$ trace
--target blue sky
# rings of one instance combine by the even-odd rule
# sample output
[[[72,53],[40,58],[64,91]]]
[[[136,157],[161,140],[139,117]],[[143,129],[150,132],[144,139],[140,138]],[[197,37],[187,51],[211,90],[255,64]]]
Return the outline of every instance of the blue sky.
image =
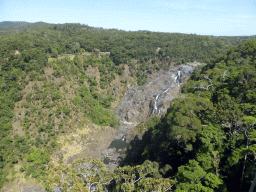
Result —
[[[251,35],[256,35],[256,0],[201,0],[197,1],[159,0],[72,0],[46,0],[42,1],[34,0],[0,0],[0,21],[22,21],[33,22],[42,21],[50,23],[77,23],[86,24],[90,26],[108,28],[115,28],[129,31],[146,30],[164,32],[194,33],[202,35],[228,36]]]

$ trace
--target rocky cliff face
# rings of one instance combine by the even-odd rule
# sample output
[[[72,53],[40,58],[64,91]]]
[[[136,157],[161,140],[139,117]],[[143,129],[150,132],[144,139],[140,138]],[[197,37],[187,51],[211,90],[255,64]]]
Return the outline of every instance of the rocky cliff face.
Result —
[[[171,100],[177,97],[180,90],[180,86],[185,83],[190,75],[197,66],[202,64],[194,62],[180,65],[161,74],[160,74],[154,79],[152,81],[141,87],[135,86],[130,87],[124,97],[120,104],[116,107],[115,113],[120,121],[120,126],[118,130],[119,133],[118,138],[123,138],[129,130],[133,127],[138,123],[142,121],[147,117],[153,114],[161,115],[161,114],[166,112],[168,107]]]

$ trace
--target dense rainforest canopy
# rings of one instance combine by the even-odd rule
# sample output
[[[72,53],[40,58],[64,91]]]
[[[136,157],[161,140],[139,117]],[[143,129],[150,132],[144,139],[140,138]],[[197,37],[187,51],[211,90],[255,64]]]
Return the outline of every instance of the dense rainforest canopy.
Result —
[[[85,191],[96,185],[98,190],[127,191],[230,191],[235,188],[247,192],[255,175],[255,149],[256,133],[255,129],[256,85],[256,41],[241,42],[255,37],[224,37],[202,36],[193,34],[163,33],[145,31],[129,32],[117,30],[109,30],[77,24],[66,24],[60,25],[40,23],[10,28],[0,30],[0,175],[0,188],[9,180],[9,175],[15,175],[14,166],[20,164],[19,172],[25,173],[26,177],[31,176],[41,180],[49,192],[55,185],[62,186],[62,190]],[[177,65],[192,61],[199,61],[207,64],[196,69],[188,82],[182,88],[183,97],[172,100],[169,109],[161,118],[156,116],[137,126],[146,126],[147,130],[140,141],[137,137],[131,142],[123,162],[124,166],[119,168],[112,174],[108,173],[102,162],[96,159],[78,160],[71,165],[63,165],[61,161],[59,166],[49,165],[51,153],[58,149],[57,138],[71,130],[73,126],[83,126],[86,122],[80,121],[79,113],[97,125],[117,127],[119,122],[111,110],[111,103],[117,101],[114,93],[117,88],[109,86],[115,77],[123,74],[125,70],[124,64],[128,65],[131,77],[135,78],[138,85],[144,85],[149,74],[168,68],[173,64]],[[78,54],[89,52],[100,52],[110,52],[110,55],[97,56],[97,53],[84,57]],[[98,67],[99,77],[87,75],[91,67]],[[73,58],[53,59],[63,54],[75,54]],[[64,173],[66,177],[65,183],[58,173]],[[83,163],[87,164],[82,171],[78,166]],[[14,130],[14,122],[19,122],[18,129]],[[122,79],[122,84],[128,83]]]

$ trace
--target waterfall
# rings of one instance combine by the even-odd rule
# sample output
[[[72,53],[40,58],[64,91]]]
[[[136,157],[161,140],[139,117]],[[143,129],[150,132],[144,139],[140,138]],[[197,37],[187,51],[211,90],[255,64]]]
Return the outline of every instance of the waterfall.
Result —
[[[163,94],[170,90],[170,88],[167,89],[163,92]]]
[[[156,100],[158,100],[158,98],[160,94],[159,93],[156,97]]]
[[[160,94],[159,93],[156,97],[154,105],[154,109],[153,114],[155,111],[157,115],[157,109],[158,111],[157,105],[157,101],[159,97]]]
[[[157,103],[159,99],[160,98],[170,90],[170,88],[167,89],[163,92],[162,93],[157,95],[155,99],[154,105],[154,109],[152,113],[154,113],[160,115],[161,109],[158,109]]]
[[[179,70],[177,75],[175,77],[174,82],[176,85],[177,83],[179,87],[180,86],[181,72],[180,70]]]
[[[161,99],[165,96],[163,95],[166,94],[171,88],[170,86],[169,88],[165,90],[161,93],[159,94],[155,97],[155,101],[153,106],[153,110],[152,114],[153,113],[160,115],[161,111],[161,109],[159,109],[158,104],[159,100],[163,100]],[[177,74],[176,75],[174,79],[174,83],[179,86],[180,86],[181,81],[181,77],[182,75],[180,69],[179,69]]]

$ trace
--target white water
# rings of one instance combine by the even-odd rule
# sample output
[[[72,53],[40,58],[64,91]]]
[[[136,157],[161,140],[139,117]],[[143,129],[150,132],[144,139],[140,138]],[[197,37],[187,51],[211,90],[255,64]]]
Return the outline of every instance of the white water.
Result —
[[[167,89],[163,92],[163,94],[170,90],[170,88]]]
[[[156,97],[154,105],[154,109],[153,114],[155,111],[157,115],[157,109],[158,111],[157,106],[157,101],[160,94],[159,93]]]
[[[179,87],[180,85],[181,72],[179,70],[178,73],[175,77],[174,82],[174,83],[178,85]]]
[[[157,95],[155,99],[154,108],[153,113],[155,113],[159,115],[161,111],[161,109],[158,109],[157,104],[158,99],[164,94],[168,92],[170,89],[169,87],[168,89],[167,89],[162,93]]]
[[[159,99],[160,98],[170,90],[170,88],[167,89],[163,92],[162,93],[157,95],[155,99],[154,105],[154,109],[152,113],[158,114],[158,116],[161,112],[161,109],[158,109],[157,103]],[[181,72],[182,71],[178,71],[178,73],[175,77],[174,79],[174,83],[179,86],[180,86]]]

